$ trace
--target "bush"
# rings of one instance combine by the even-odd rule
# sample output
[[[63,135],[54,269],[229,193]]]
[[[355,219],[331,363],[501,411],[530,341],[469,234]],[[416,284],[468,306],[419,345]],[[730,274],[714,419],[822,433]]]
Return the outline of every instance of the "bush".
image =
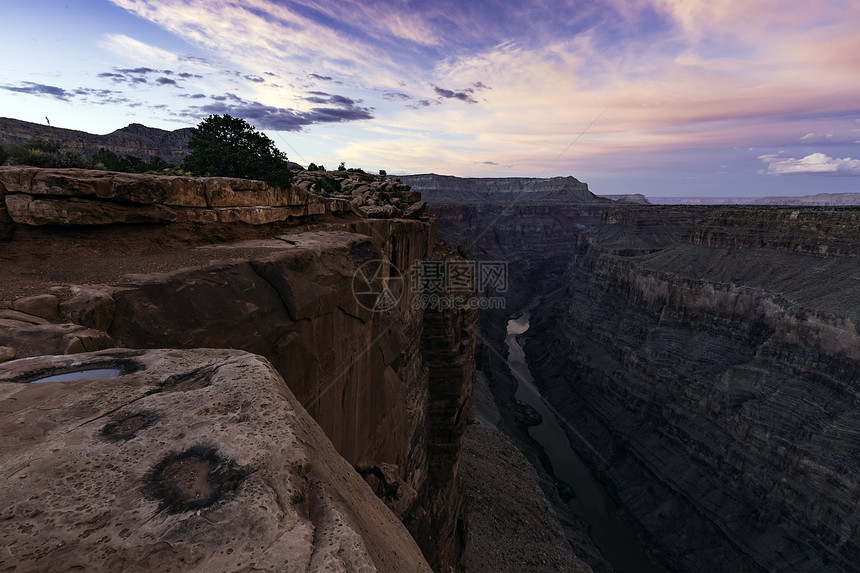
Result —
[[[0,164],[21,165],[49,168],[67,168],[71,167],[84,168],[89,167],[90,163],[86,159],[79,151],[68,146],[64,146],[57,142],[38,138],[34,138],[24,143],[3,145],[2,153],[4,157]]]
[[[312,188],[315,193],[325,196],[329,196],[341,192],[341,185],[340,181],[327,175],[323,175],[314,181]]]
[[[292,181],[292,175],[286,155],[276,148],[273,141],[242,119],[225,115],[211,115],[193,128],[188,146],[191,151],[183,163],[183,169],[199,176],[220,176],[262,180],[272,185],[286,186]]]
[[[384,169],[380,169],[379,171],[379,175],[382,176],[387,176],[387,171]]]

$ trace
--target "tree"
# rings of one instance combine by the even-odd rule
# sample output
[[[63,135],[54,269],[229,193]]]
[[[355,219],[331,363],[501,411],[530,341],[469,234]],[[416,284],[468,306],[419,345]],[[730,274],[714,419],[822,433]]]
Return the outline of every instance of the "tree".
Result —
[[[258,131],[245,120],[226,115],[212,115],[193,128],[188,146],[191,151],[184,161],[182,168],[197,176],[221,176],[263,180],[272,185],[287,186],[293,178],[286,155],[277,148],[272,140]]]

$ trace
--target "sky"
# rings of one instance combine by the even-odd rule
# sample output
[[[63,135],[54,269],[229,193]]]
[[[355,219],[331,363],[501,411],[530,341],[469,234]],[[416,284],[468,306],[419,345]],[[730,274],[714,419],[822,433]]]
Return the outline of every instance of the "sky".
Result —
[[[213,113],[242,117],[269,136],[293,161],[403,174],[430,172],[467,177],[542,177],[574,175],[598,194],[642,193],[652,197],[745,197],[860,192],[860,0],[537,0],[525,1],[483,0],[0,0],[0,116],[105,134],[134,122],[165,129],[193,126]]]

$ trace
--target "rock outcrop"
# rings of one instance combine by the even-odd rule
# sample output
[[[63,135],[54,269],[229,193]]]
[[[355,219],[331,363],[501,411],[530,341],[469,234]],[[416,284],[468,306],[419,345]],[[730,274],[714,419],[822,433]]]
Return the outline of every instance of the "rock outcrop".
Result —
[[[80,569],[90,571],[184,571],[245,570],[379,572],[431,571],[408,532],[337,452],[271,366],[260,357],[234,350],[112,350],[78,356],[38,358],[11,362],[0,368],[0,463],[6,480],[0,496],[0,565],[4,570],[37,571]]]
[[[165,223],[220,225],[238,223],[260,225],[297,220],[315,215],[353,213],[366,218],[401,218],[420,219],[424,214],[419,194],[396,180],[378,176],[334,171],[329,175],[316,172],[299,172],[296,183],[285,188],[272,187],[261,181],[232,178],[195,178],[180,176],[162,176],[79,169],[46,169],[30,167],[0,167],[0,198],[4,206],[0,213],[0,239],[10,237],[16,225],[91,225]],[[339,192],[322,195],[313,192],[313,183],[324,176],[338,182]]]
[[[360,218],[342,199],[314,195],[297,186],[284,190],[253,181],[135,176],[76,170],[6,169],[0,170],[7,205],[49,197],[66,208],[78,200],[134,210],[156,208],[185,213],[225,210],[298,209],[302,212],[277,221],[204,222],[152,220],[138,226],[103,220],[91,225],[74,225],[64,218],[44,222],[19,216],[8,248],[1,253],[13,287],[0,289],[10,300],[0,303],[0,345],[4,359],[80,353],[108,348],[238,348],[267,358],[303,407],[320,426],[339,454],[360,470],[406,526],[435,570],[458,569],[467,527],[464,492],[459,473],[459,456],[470,413],[475,310],[424,309],[411,279],[413,269],[426,258],[452,262],[458,255],[437,244],[434,219],[418,214],[415,219]],[[404,186],[371,176],[372,201],[398,201],[406,207],[419,198]],[[18,296],[13,286],[29,289],[25,296]],[[32,293],[32,284],[43,285],[41,293]]]

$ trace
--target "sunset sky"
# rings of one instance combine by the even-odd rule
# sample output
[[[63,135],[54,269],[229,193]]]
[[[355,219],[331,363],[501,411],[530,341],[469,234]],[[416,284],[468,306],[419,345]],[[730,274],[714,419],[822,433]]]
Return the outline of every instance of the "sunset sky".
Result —
[[[3,0],[0,15],[0,115],[103,134],[135,122],[165,129],[193,126],[211,113],[228,113],[245,119],[269,135],[293,161],[353,166],[396,173],[437,173],[462,176],[576,176],[598,194],[641,192],[651,196],[761,196],[860,191],[860,0],[533,0],[529,2],[429,0]]]

